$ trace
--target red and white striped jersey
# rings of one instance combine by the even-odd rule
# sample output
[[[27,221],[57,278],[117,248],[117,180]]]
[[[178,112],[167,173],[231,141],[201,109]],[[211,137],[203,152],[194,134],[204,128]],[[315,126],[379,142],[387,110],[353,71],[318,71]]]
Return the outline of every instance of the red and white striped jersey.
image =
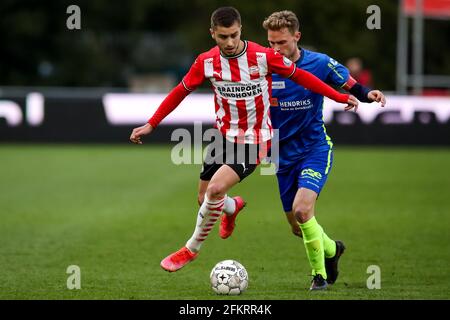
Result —
[[[207,79],[211,81],[214,93],[216,120],[216,126],[230,142],[255,144],[272,139],[272,127],[269,113],[270,105],[272,73],[276,73],[284,77],[289,77],[293,75],[296,69],[296,65],[273,50],[249,41],[244,41],[245,45],[244,50],[234,57],[222,56],[218,45],[207,52],[199,55],[189,71],[183,79],[182,83],[186,90],[193,91]]]

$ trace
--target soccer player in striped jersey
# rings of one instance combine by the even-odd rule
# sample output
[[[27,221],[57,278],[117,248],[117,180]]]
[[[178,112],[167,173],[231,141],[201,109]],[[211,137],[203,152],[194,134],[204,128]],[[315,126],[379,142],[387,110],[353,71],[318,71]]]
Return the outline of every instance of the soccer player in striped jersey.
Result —
[[[333,162],[332,142],[325,129],[322,110],[324,97],[274,73],[272,82],[273,96],[270,111],[273,127],[279,130],[279,156],[277,177],[282,205],[294,234],[302,237],[312,271],[313,278],[310,289],[315,290],[325,289],[327,285],[335,282],[338,275],[338,261],[345,248],[343,242],[331,240],[318,223],[314,215],[315,202],[326,181]],[[263,26],[268,32],[268,40],[271,47],[277,52],[288,58],[300,68],[312,73],[325,82],[346,89],[362,102],[380,102],[383,107],[386,102],[383,93],[378,90],[372,90],[359,84],[349,75],[349,71],[335,60],[326,55],[299,48],[298,43],[301,36],[298,19],[292,11],[280,11],[272,14],[263,22]],[[350,106],[345,109],[350,110],[354,106]]]
[[[228,191],[235,185],[254,171],[270,142],[272,137],[272,127],[269,115],[272,73],[276,73],[312,90],[350,107],[356,106],[358,102],[353,96],[339,93],[308,72],[298,69],[294,63],[273,50],[249,41],[241,40],[241,21],[239,12],[231,7],[222,7],[212,13],[210,33],[217,45],[210,50],[199,55],[190,69],[178,86],[172,90],[146,124],[133,130],[130,139],[133,143],[142,144],[142,136],[150,134],[157,125],[172,111],[176,108],[187,95],[207,80],[211,82],[214,93],[214,100],[216,116],[216,127],[220,131],[223,147],[221,151],[207,152],[211,156],[206,158],[200,176],[200,185],[206,189],[200,207],[193,235],[181,249],[171,254],[161,261],[161,267],[171,273],[178,270],[196,258],[203,242],[223,211],[229,219],[222,219],[221,237],[226,237],[226,233],[231,233],[236,215],[244,207],[241,198],[233,199],[227,196]]]

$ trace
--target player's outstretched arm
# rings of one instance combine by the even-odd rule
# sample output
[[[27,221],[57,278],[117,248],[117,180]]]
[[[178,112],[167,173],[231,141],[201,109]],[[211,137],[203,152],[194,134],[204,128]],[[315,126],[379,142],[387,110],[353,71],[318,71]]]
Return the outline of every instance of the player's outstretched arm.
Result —
[[[177,108],[184,98],[197,88],[198,86],[202,84],[205,79],[203,67],[203,61],[200,55],[191,67],[189,71],[183,79],[168,95],[161,104],[154,114],[148,121],[146,125],[134,129],[130,137],[130,139],[133,143],[142,144],[141,137],[144,135],[150,134],[154,128],[156,128],[159,123],[176,108]]]
[[[164,100],[154,114],[149,120],[148,123],[140,127],[133,129],[132,133],[130,137],[130,141],[136,144],[142,144],[141,136],[150,134],[157,125],[169,114],[175,109],[190,92],[186,89],[181,82],[177,87],[174,88]]]
[[[357,108],[358,104],[358,100],[352,96],[347,94],[341,94],[312,74],[304,70],[297,68],[291,78],[295,82],[300,85],[316,93],[326,96],[334,101],[347,104],[346,109]]]
[[[369,103],[373,102],[377,102],[381,104],[381,107],[384,107],[386,103],[386,99],[384,95],[381,91],[377,90],[372,90],[362,85],[356,81],[353,77],[349,76],[349,78],[346,83],[341,87],[348,91],[352,94],[360,101]]]
[[[314,92],[327,97],[337,102],[347,104],[347,107],[352,108],[356,107],[358,105],[358,101],[347,94],[342,94],[338,92],[311,73],[296,67],[294,63],[288,59],[272,49],[268,49],[267,54],[267,59],[270,71],[278,74],[283,77],[288,78],[300,85]]]

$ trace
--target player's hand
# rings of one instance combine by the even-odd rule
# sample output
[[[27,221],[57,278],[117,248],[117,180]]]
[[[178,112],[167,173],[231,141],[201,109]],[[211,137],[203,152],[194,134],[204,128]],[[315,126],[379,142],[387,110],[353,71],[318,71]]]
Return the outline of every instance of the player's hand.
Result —
[[[347,103],[347,106],[345,107],[345,111],[348,111],[354,108],[355,113],[356,112],[358,108],[358,101],[354,96],[350,95],[349,96]]]
[[[153,130],[153,127],[148,123],[140,127],[134,128],[130,137],[130,141],[136,144],[142,144],[141,138],[142,136],[150,134]]]
[[[381,91],[377,90],[373,90],[369,92],[367,97],[372,101],[375,101],[381,103],[381,107],[384,107],[386,103],[386,100],[384,95]]]

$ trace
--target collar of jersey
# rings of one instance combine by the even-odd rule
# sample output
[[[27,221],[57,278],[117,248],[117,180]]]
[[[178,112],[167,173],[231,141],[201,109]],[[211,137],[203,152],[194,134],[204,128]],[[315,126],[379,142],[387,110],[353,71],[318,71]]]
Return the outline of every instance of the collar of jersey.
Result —
[[[300,47],[299,50],[300,48],[300,58],[294,63],[298,66],[300,65],[304,58],[305,54],[305,53],[304,49]]]
[[[248,45],[246,40],[242,40],[244,41],[244,48],[242,52],[236,55],[232,56],[227,56],[223,55],[220,49],[219,48],[220,54],[223,58],[230,59],[238,58],[244,54],[245,54],[247,49]]]

